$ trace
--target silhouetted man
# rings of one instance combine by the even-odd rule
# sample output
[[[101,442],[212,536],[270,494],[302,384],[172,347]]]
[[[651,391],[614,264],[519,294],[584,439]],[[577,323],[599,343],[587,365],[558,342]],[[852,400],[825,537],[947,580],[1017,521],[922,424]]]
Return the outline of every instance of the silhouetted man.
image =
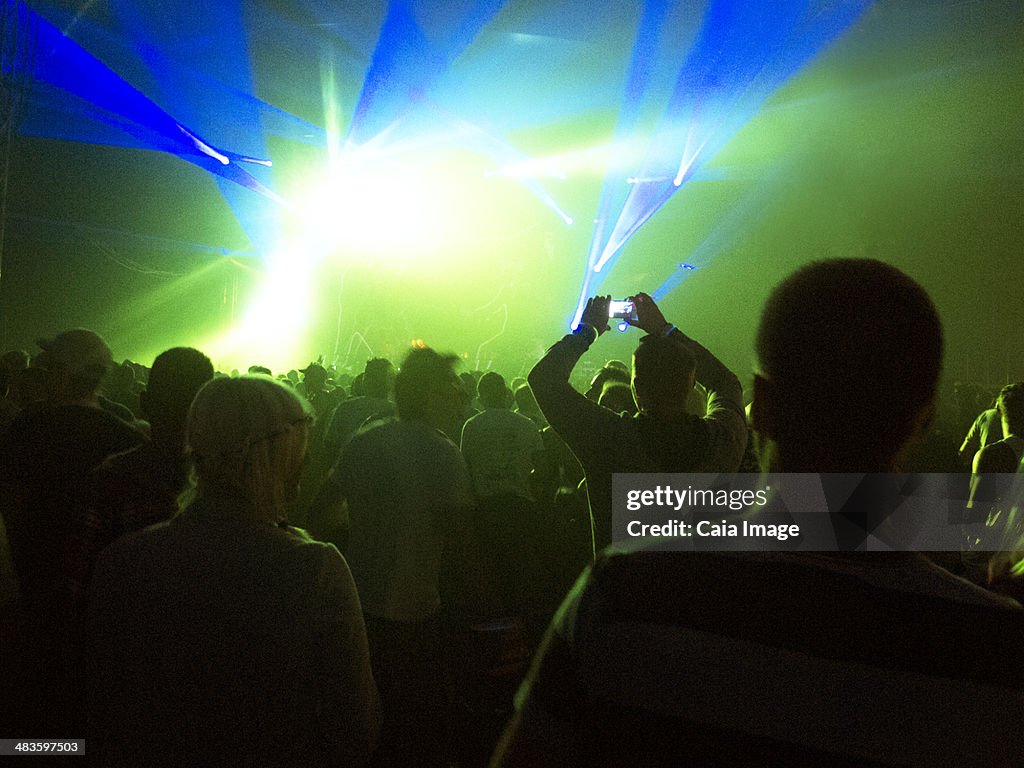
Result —
[[[324,442],[331,456],[332,462],[336,460],[341,450],[361,426],[369,420],[391,418],[396,414],[394,402],[395,374],[394,367],[389,360],[382,358],[374,358],[365,363],[359,394],[339,403],[331,416],[324,438]]]
[[[608,330],[610,296],[591,297],[576,330],[556,343],[529,373],[529,384],[549,424],[571,449],[585,469],[596,551],[611,543],[612,498],[612,473],[675,472],[734,472],[746,446],[747,435],[740,382],[713,354],[669,323],[651,297],[642,293],[633,298],[637,319],[631,323],[646,332],[633,355],[632,386],[639,412],[635,417],[610,411],[572,388],[568,380],[576,363],[600,335]],[[699,415],[687,413],[686,403],[696,381],[707,393],[706,413]]]
[[[971,484],[968,502],[968,520],[976,525],[969,532],[973,551],[963,554],[968,576],[977,581],[985,581],[996,574],[990,572],[989,562],[994,551],[1002,550],[1017,551],[1024,531],[1021,519],[1021,510],[1013,511],[1011,507],[1020,500],[1012,496],[1016,486],[1013,476],[1021,465],[1024,452],[1024,381],[1003,386],[997,398],[996,409],[1001,428],[1002,439],[984,445],[973,457]]]
[[[973,459],[972,467],[974,474],[995,473],[1012,473],[1016,471],[1024,451],[1024,381],[1003,386],[998,397],[996,407],[1003,437],[995,442],[990,442],[982,446]]]
[[[33,361],[33,366],[44,370],[49,394],[45,408],[24,413],[10,426],[0,449],[0,473],[8,503],[4,511],[23,598],[49,605],[60,589],[64,540],[74,505],[81,502],[88,472],[109,456],[143,443],[143,435],[99,406],[99,386],[112,361],[110,350],[99,335],[84,329],[73,329],[39,342],[43,350]]]
[[[470,481],[460,451],[442,432],[461,415],[465,402],[460,380],[453,370],[455,359],[426,348],[410,351],[395,378],[395,392],[398,420],[381,423],[353,436],[318,496],[316,507],[331,507],[341,498],[346,503],[349,534],[343,552],[350,565],[365,616],[371,659],[383,703],[384,723],[378,760],[381,765],[441,765],[447,693],[441,657],[441,600],[440,583],[443,561],[450,553],[454,533],[465,530],[471,501]],[[310,519],[323,520],[324,512],[313,511]]]
[[[477,497],[481,499],[507,494],[533,499],[530,483],[534,455],[544,448],[539,429],[529,418],[511,410],[512,394],[501,375],[492,371],[484,374],[478,383],[479,400],[484,410],[469,419],[462,429],[461,448],[469,469]]]
[[[641,552],[618,554],[608,551],[583,575],[557,614],[517,700],[517,712],[495,762],[499,765],[895,766],[960,765],[1019,765],[1021,713],[1024,709],[1024,663],[1017,648],[1024,631],[1024,613],[1018,604],[983,591],[947,573],[915,552]],[[805,266],[776,288],[764,309],[756,346],[759,363],[752,412],[754,426],[773,447],[774,469],[790,472],[890,472],[907,446],[930,423],[941,361],[942,329],[926,291],[899,270],[873,260],[838,260]]]
[[[959,459],[966,464],[971,465],[975,454],[990,443],[1000,440],[1003,436],[1001,425],[1001,418],[996,408],[992,407],[981,412],[973,422],[959,449]]]
[[[178,512],[178,498],[188,485],[188,465],[185,449],[185,429],[188,410],[198,390],[215,375],[211,361],[201,352],[191,348],[178,347],[162,352],[154,361],[146,388],[139,396],[141,413],[150,424],[150,441],[129,451],[111,456],[91,474],[88,504],[78,509],[71,525],[66,548],[65,574],[69,600],[74,604],[83,595],[99,552],[125,534],[171,518]]]
[[[0,700],[5,704],[21,701],[18,713],[27,732],[46,731],[46,724],[68,727],[67,680],[59,661],[65,623],[63,614],[64,560],[69,525],[75,510],[85,501],[89,472],[108,456],[132,448],[145,440],[141,433],[101,407],[98,393],[103,377],[112,364],[111,350],[100,336],[86,329],[72,329],[38,342],[43,351],[32,362],[46,393],[45,404],[22,412],[0,440],[0,501],[13,561],[19,582],[26,654],[19,666],[29,679],[24,688],[11,695],[0,690]]]

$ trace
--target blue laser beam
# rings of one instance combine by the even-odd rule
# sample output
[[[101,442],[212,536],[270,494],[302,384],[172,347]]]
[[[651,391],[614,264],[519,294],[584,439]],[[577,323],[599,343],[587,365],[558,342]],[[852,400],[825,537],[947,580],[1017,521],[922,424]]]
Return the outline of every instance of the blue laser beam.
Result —
[[[25,23],[30,24],[36,39],[36,58],[33,69],[34,84],[29,99],[34,103],[38,100],[43,112],[71,103],[72,109],[91,116],[141,141],[143,146],[171,153],[221,177],[278,203],[285,203],[283,199],[243,168],[242,164],[266,164],[271,162],[221,148],[177,120],[44,18],[30,11]]]
[[[633,174],[613,225],[609,226],[605,201],[622,191],[621,178],[608,174],[602,194],[602,205],[587,258],[584,288],[604,279],[633,235],[660,210],[681,187],[701,170],[759,110],[773,92],[848,29],[870,4],[870,0],[818,0],[764,4],[725,0],[712,0],[706,7],[700,29],[676,77],[662,117],[650,137],[649,148],[640,168]],[[638,110],[632,99],[653,96],[627,87],[626,112],[631,115]],[[636,47],[647,47],[652,33],[641,26]],[[587,296],[582,295],[578,315]]]
[[[439,6],[402,0],[391,0],[349,128],[348,140],[358,145],[366,142],[399,119],[424,98],[435,84],[448,70],[454,60],[473,40],[479,32],[503,6],[503,0],[476,0],[448,4],[447,13],[437,17]],[[436,29],[427,29],[430,20],[436,20]]]

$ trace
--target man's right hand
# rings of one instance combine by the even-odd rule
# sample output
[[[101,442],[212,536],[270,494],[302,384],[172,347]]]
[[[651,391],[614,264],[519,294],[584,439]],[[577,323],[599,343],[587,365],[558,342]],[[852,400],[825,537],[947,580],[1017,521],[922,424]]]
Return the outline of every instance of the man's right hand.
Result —
[[[638,293],[630,299],[634,304],[637,319],[629,323],[652,335],[662,334],[672,326],[666,319],[652,297],[645,293]]]

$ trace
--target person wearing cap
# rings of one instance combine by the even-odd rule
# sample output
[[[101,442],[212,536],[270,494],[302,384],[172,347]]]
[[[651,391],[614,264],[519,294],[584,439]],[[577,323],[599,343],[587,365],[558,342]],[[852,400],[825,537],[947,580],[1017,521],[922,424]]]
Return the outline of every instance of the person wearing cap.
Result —
[[[0,440],[0,503],[19,586],[20,632],[27,654],[21,661],[25,689],[7,695],[0,690],[0,700],[21,702],[15,721],[0,719],[26,729],[12,728],[17,732],[52,732],[70,716],[59,652],[62,641],[60,624],[65,538],[74,509],[85,501],[89,472],[110,455],[131,449],[144,441],[143,434],[100,407],[98,396],[101,381],[113,361],[110,349],[98,334],[78,327],[38,341],[41,350],[31,364],[44,372],[47,398],[43,407],[21,413]]]
[[[303,377],[299,390],[313,407],[319,417],[327,415],[331,406],[330,390],[328,386],[329,372],[321,363],[314,361],[301,371]]]

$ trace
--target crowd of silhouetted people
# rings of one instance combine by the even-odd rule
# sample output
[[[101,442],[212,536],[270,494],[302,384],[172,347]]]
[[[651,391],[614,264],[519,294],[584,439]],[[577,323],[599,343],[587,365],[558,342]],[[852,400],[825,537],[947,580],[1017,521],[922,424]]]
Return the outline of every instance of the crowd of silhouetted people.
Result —
[[[928,294],[908,275],[876,260],[842,259],[805,265],[772,291],[751,346],[758,365],[746,394],[735,374],[644,292],[631,297],[640,338],[630,363],[606,360],[588,383],[578,381],[579,363],[609,326],[609,296],[589,299],[576,330],[557,340],[524,379],[458,368],[459,359],[428,347],[413,347],[402,360],[372,359],[358,372],[319,362],[285,373],[254,364],[246,374],[218,372],[202,350],[169,348],[148,365],[116,360],[105,340],[86,328],[65,330],[0,359],[0,737],[86,738],[87,759],[100,766],[474,766],[483,765],[850,766],[1020,765],[1024,719],[1024,496],[1008,478],[1024,466],[1024,382],[940,394],[943,328]],[[613,546],[613,474],[949,472],[962,478],[966,513],[989,537],[964,543],[964,552],[699,552]]]

